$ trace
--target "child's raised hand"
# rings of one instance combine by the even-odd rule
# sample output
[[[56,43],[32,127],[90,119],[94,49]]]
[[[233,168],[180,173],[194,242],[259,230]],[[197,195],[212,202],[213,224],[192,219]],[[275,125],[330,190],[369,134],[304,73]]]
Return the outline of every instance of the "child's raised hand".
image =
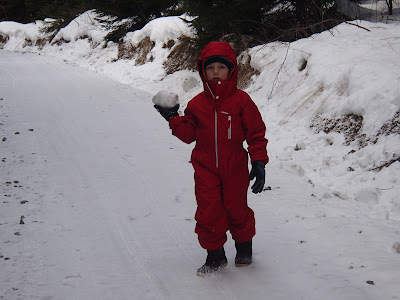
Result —
[[[179,104],[177,104],[177,105],[171,108],[159,106],[160,105],[154,105],[154,106],[159,113],[168,121],[174,116],[177,116],[178,114]]]
[[[162,90],[153,96],[152,101],[157,111],[158,111],[168,122],[171,117],[178,115],[179,103],[178,95],[167,91]]]

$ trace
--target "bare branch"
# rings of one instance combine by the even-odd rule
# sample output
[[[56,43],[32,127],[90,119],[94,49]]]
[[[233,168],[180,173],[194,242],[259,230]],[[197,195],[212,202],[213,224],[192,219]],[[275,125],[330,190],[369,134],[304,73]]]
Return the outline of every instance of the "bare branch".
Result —
[[[268,99],[271,99],[272,94],[275,87],[276,82],[277,84],[279,73],[280,75],[281,70],[282,70],[287,58],[289,49],[290,47],[290,43],[288,43],[287,51],[286,52],[285,57],[277,73],[273,82],[273,85],[270,93],[268,97]]]
[[[357,24],[354,24],[347,21],[345,21],[345,23],[351,25],[361,28],[370,32],[371,30],[368,29],[364,27]]]

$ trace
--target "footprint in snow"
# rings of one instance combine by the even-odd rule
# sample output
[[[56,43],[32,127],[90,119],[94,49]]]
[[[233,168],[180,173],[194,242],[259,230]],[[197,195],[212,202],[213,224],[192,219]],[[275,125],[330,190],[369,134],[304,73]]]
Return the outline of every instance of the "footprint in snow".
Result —
[[[79,283],[82,278],[80,274],[74,274],[66,276],[62,283],[64,285],[72,287],[79,287]]]

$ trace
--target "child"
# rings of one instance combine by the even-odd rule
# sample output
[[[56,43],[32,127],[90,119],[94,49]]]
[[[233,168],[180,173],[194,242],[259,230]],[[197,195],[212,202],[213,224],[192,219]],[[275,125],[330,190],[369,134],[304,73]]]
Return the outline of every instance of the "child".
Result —
[[[204,87],[204,91],[196,96],[188,103],[184,116],[179,116],[177,112],[180,105],[170,108],[154,106],[169,123],[173,135],[188,144],[197,141],[190,158],[195,172],[195,192],[197,203],[197,210],[195,216],[197,222],[195,231],[198,235],[199,244],[208,252],[205,264],[197,270],[197,275],[206,276],[214,273],[227,265],[227,260],[223,246],[227,240],[226,232],[229,230],[234,240],[237,251],[235,262],[236,267],[247,266],[252,263],[252,239],[255,234],[255,225],[254,212],[247,206],[247,192],[250,180],[257,178],[252,188],[253,193],[260,193],[263,189],[265,181],[265,165],[268,161],[265,133],[266,128],[258,109],[247,93],[237,88],[238,69],[235,52],[227,42],[211,42],[203,50],[198,61],[198,68]],[[249,176],[248,169],[248,157],[247,152],[243,147],[243,141],[247,142],[252,165],[252,169]]]

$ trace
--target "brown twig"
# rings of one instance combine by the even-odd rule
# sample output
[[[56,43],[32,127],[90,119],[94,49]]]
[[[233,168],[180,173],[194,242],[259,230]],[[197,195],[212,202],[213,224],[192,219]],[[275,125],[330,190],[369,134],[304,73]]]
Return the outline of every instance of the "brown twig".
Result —
[[[370,29],[364,27],[357,24],[354,24],[347,21],[345,21],[345,23],[351,25],[361,28],[370,32],[372,30],[368,30]]]
[[[288,43],[288,46],[286,52],[285,57],[277,73],[273,82],[273,85],[270,93],[268,97],[268,99],[270,99],[272,95],[273,91],[278,80],[278,77],[286,61],[288,54],[290,46],[290,43]]]

